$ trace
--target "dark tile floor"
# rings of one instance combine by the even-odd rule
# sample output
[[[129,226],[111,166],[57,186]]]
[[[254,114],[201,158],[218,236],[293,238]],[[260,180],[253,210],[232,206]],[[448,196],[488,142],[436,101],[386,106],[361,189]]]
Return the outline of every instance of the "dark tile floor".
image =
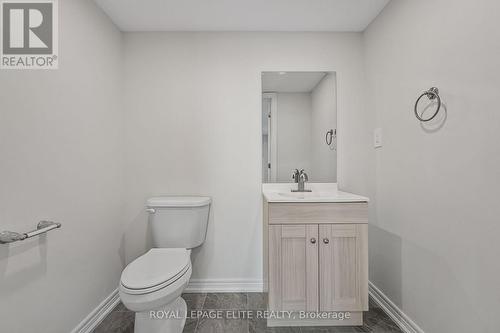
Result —
[[[369,311],[364,313],[364,325],[357,327],[311,327],[267,328],[265,319],[187,319],[183,332],[192,333],[215,333],[222,332],[233,333],[310,333],[314,332],[323,333],[353,333],[357,332],[380,333],[391,333],[402,332],[394,322],[379,308],[371,302]],[[259,293],[212,293],[210,294],[183,294],[189,310],[264,310],[266,307],[265,294]],[[94,333],[133,333],[134,321],[134,313],[128,310],[120,303],[104,320],[94,331]]]

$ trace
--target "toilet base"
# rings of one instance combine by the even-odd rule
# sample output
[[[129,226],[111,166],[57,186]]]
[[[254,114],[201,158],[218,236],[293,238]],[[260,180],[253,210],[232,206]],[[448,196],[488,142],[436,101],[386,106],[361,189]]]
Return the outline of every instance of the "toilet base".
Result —
[[[186,301],[179,297],[170,303],[164,306],[144,312],[136,312],[135,317],[134,333],[182,333],[185,324],[187,311]],[[171,314],[177,314],[176,318],[171,318]]]

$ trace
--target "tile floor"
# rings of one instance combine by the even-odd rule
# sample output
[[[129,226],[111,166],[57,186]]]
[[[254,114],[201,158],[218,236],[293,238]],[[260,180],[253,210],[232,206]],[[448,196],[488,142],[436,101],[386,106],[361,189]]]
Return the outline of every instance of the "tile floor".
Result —
[[[311,327],[267,328],[265,319],[188,319],[184,328],[185,333],[216,333],[220,332],[235,333],[306,333],[314,332],[323,333],[351,333],[358,332],[381,333],[391,333],[402,332],[394,322],[379,308],[370,302],[370,310],[364,314],[364,325],[357,327]],[[183,294],[189,310],[261,310],[266,309],[265,294],[261,293],[210,293],[208,294]],[[104,320],[94,331],[94,333],[133,333],[134,321],[134,313],[128,310],[120,303]]]

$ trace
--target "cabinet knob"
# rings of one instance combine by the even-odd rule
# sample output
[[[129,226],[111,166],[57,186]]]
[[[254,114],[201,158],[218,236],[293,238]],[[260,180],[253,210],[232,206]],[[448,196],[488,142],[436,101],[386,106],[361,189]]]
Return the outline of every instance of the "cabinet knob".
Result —
[[[328,244],[329,243],[329,239],[328,238],[324,238],[323,241],[324,244]]]
[[[316,243],[316,238],[311,238],[310,241],[313,245],[314,244]]]

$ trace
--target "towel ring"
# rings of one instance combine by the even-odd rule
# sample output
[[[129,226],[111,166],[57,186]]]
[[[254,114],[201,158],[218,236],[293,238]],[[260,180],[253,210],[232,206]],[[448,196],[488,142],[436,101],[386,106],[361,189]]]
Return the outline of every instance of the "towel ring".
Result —
[[[330,146],[332,144],[334,136],[336,133],[337,132],[332,129],[326,132],[325,140],[327,145]]]
[[[336,144],[337,134],[337,130],[335,129],[330,129],[330,130],[326,132],[325,139],[326,144],[330,147],[331,150],[336,150]]]
[[[326,132],[325,139],[326,143],[328,146],[332,145],[333,141],[336,139],[337,135],[337,130],[335,129],[330,129],[330,130]]]
[[[440,111],[441,105],[441,99],[439,95],[439,89],[435,87],[433,87],[428,90],[422,93],[418,98],[415,103],[414,109],[415,115],[417,119],[423,122],[427,122],[435,118],[439,111]],[[437,99],[437,104],[438,102],[437,108],[433,115],[431,117],[427,118],[422,118],[419,114],[417,108],[418,110],[418,104],[422,98],[422,97],[427,96],[429,100],[433,101],[431,100]]]

